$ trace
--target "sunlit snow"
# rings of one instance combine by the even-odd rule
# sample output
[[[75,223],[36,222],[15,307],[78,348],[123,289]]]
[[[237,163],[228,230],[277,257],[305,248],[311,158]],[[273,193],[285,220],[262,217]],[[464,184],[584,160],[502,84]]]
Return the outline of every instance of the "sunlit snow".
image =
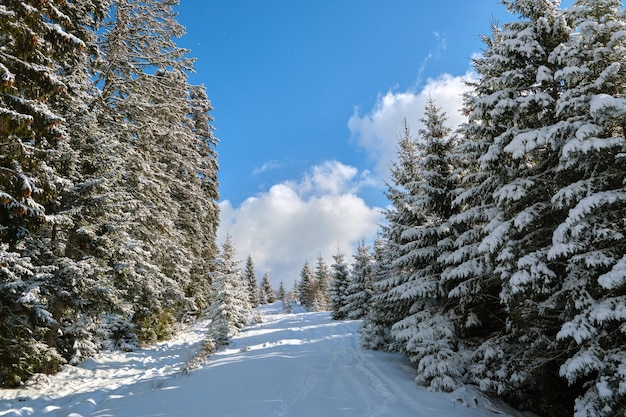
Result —
[[[186,374],[182,371],[199,349],[204,336],[205,323],[196,324],[171,341],[134,352],[109,352],[85,361],[78,366],[67,366],[57,375],[39,378],[37,382],[17,390],[0,390],[0,416],[130,417],[182,416],[186,417],[315,416],[366,416],[415,417],[458,416],[462,417],[517,416],[521,415],[501,404],[493,402],[470,387],[464,387],[452,393],[433,393],[417,386],[414,381],[415,371],[402,355],[362,349],[359,344],[360,321],[332,321],[328,312],[297,312],[290,314],[281,313],[281,302],[260,308],[264,322],[247,327],[228,347],[217,352],[201,367]]]

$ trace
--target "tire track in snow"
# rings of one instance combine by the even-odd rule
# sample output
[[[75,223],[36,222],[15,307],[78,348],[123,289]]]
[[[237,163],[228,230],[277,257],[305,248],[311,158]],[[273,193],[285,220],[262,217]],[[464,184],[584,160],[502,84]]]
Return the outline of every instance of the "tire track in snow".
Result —
[[[316,363],[314,356],[325,358],[323,367],[307,366],[302,368],[304,374],[299,377],[296,395],[290,400],[282,403],[276,412],[275,417],[284,417],[302,411],[303,405],[321,398],[332,399],[333,394],[328,386],[328,381],[341,381],[343,386],[354,392],[353,398],[341,399],[335,401],[337,409],[347,415],[356,415],[366,417],[381,417],[389,414],[390,409],[389,405],[398,399],[381,377],[367,365],[370,355],[361,350],[356,330],[359,326],[358,322],[331,321],[329,317],[325,325],[307,330],[302,336],[311,343],[317,343],[315,352],[311,354],[311,363]],[[333,333],[329,334],[327,327],[333,327]],[[360,403],[364,407],[358,407],[356,403]]]
[[[336,367],[338,358],[334,354],[329,361],[326,362],[323,369],[306,364],[302,369],[299,379],[300,383],[296,384],[297,390],[296,395],[286,402],[284,401],[276,412],[275,417],[282,417],[292,415],[293,409],[298,409],[297,404],[306,401],[320,384],[321,376],[330,372]],[[311,328],[302,325],[304,321],[301,316],[297,321],[301,323],[301,327],[294,327],[290,328],[301,332],[301,337],[308,343],[312,343],[312,341],[318,340],[320,336],[319,331],[315,331]],[[319,355],[324,354],[325,350],[321,352],[319,348],[313,355]]]

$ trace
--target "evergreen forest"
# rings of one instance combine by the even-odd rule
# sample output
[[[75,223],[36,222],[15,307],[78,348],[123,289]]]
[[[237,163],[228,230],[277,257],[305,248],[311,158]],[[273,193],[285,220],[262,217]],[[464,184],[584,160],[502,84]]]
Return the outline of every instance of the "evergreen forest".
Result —
[[[554,0],[504,0],[514,19],[509,23],[492,25],[491,32],[483,37],[484,51],[472,61],[477,76],[463,102],[468,121],[455,131],[446,125],[446,116],[432,99],[423,110],[422,128],[413,134],[405,123],[397,145],[397,156],[386,191],[391,204],[371,255],[372,271],[359,266],[354,277],[336,269],[336,280],[331,284],[334,316],[363,319],[362,344],[368,348],[403,352],[417,368],[416,382],[433,390],[452,391],[463,384],[472,384],[524,410],[530,410],[541,416],[626,416],[626,85],[626,14],[620,0],[579,0],[564,9]],[[367,301],[367,311],[356,310]]]
[[[203,317],[211,322],[206,341],[207,356],[254,319],[252,310],[260,304],[281,301],[288,312],[295,301],[312,310],[329,311],[336,320],[362,320],[361,343],[368,349],[402,352],[415,367],[416,383],[435,391],[452,391],[467,384],[541,417],[626,417],[626,13],[621,0],[575,0],[565,8],[556,0],[502,0],[512,16],[509,23],[492,23],[481,54],[471,60],[476,75],[463,99],[467,122],[457,128],[447,125],[446,115],[433,99],[428,102],[416,133],[406,122],[399,129],[396,157],[384,192],[390,203],[375,242],[359,241],[349,263],[340,249],[329,264],[320,256],[313,265],[306,261],[292,291],[272,289],[268,274],[258,280],[251,255],[241,266],[230,235],[219,248],[216,235],[219,222],[217,140],[213,135],[211,104],[203,86],[188,83],[195,61],[175,41],[185,33],[173,10],[179,0],[4,0],[0,8],[0,386],[17,387],[36,372],[55,373],[64,363],[75,364],[103,349],[132,349],[172,337],[178,325]]]
[[[170,337],[178,323],[193,319],[208,308],[211,297],[211,280],[217,256],[216,231],[219,222],[216,143],[209,113],[212,108],[204,87],[187,82],[195,61],[175,41],[185,33],[174,12],[175,0],[91,0],[69,1],[0,1],[0,384],[5,387],[17,386],[35,372],[54,373],[63,363],[77,363],[104,348],[130,349]]]

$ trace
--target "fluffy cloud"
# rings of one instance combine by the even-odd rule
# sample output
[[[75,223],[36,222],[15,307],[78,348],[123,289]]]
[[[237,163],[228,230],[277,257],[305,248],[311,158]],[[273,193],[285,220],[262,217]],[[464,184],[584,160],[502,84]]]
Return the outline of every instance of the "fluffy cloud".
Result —
[[[348,193],[354,194],[362,187],[375,185],[375,181],[370,176],[369,171],[364,171],[360,173],[357,168],[343,164],[337,161],[327,161],[319,165],[313,167],[300,183],[290,183],[291,186],[299,190],[300,194],[305,195],[321,195],[325,194],[336,195]]]
[[[414,135],[422,126],[420,120],[423,116],[424,109],[429,97],[448,114],[448,126],[455,128],[466,119],[461,113],[462,103],[462,94],[468,90],[466,82],[474,79],[474,74],[469,72],[464,75],[456,77],[446,74],[434,79],[429,79],[420,91],[394,92],[390,91],[379,97],[373,109],[362,117],[356,109],[348,124],[352,139],[367,151],[375,163],[377,174],[384,179],[389,178],[388,169],[390,164],[395,158],[398,136],[402,130],[403,119],[406,119]]]
[[[356,193],[362,187],[371,184],[368,173],[335,161],[330,161],[314,167],[299,181],[289,181],[274,185],[266,192],[247,199],[238,207],[233,207],[229,201],[220,202],[221,214],[221,224],[218,232],[221,242],[226,234],[231,235],[240,258],[244,261],[248,254],[252,256],[258,278],[267,272],[276,288],[281,279],[289,289],[300,272],[305,259],[314,264],[320,253],[329,264],[338,247],[348,256],[352,254],[355,243],[361,238],[374,238],[381,219],[380,209],[368,207]]]
[[[357,241],[362,238],[373,239],[383,219],[379,208],[369,207],[358,194],[364,188],[381,184],[369,173],[333,160],[312,167],[299,181],[286,181],[272,186],[268,191],[248,198],[236,208],[228,201],[220,202],[221,220],[218,236],[220,243],[226,234],[231,235],[240,258],[244,260],[248,255],[252,255],[258,279],[267,272],[276,288],[282,280],[289,289],[299,274],[305,259],[313,265],[320,254],[329,264],[339,247],[349,260]],[[362,116],[356,110],[348,124],[354,141],[368,152],[376,166],[376,176],[380,179],[388,179],[388,166],[395,157],[398,135],[402,129],[402,122],[405,117],[415,135],[420,128],[425,105],[430,96],[447,114],[449,127],[456,127],[465,120],[461,113],[463,91],[468,90],[465,82],[473,78],[472,73],[457,77],[446,75],[428,81],[420,91],[392,92],[380,96],[372,110]],[[275,168],[280,164],[276,161],[270,161],[254,171],[256,174]]]

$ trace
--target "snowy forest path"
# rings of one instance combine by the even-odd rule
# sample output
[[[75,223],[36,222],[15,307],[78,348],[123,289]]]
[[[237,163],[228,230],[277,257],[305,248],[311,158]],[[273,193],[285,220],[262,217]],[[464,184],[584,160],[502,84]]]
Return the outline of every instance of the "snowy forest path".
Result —
[[[457,394],[433,393],[417,387],[413,379],[415,371],[401,354],[363,350],[359,343],[360,321],[333,321],[328,312],[298,312],[287,315],[281,311],[280,303],[261,307],[263,322],[248,327],[232,340],[232,344],[212,355],[203,366],[185,375],[181,371],[185,358],[190,358],[199,348],[201,334],[195,328],[177,340],[159,347],[126,354],[118,353],[113,357],[122,366],[116,367],[105,354],[86,363],[94,379],[90,386],[87,376],[73,380],[84,364],[50,378],[55,387],[63,387],[64,393],[36,395],[23,390],[21,399],[13,399],[13,407],[0,407],[0,416],[92,417],[144,417],[185,416],[185,417],[438,417],[452,415],[466,417],[502,416],[504,414],[484,402],[481,405],[467,399],[474,398],[474,392],[462,391]],[[119,355],[128,355],[132,360],[123,360]]]

